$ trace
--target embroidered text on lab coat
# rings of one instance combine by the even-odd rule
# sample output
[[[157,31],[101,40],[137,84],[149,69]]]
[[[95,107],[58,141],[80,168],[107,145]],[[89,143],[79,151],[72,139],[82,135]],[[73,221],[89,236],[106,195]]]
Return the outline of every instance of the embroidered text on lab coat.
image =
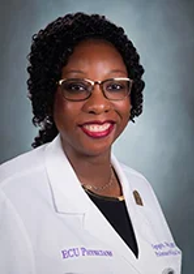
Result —
[[[62,255],[63,260],[64,259],[76,257],[85,256],[100,256],[111,257],[113,256],[113,252],[109,250],[103,250],[91,249],[87,249],[84,247],[77,247],[75,248],[65,249],[61,251]]]

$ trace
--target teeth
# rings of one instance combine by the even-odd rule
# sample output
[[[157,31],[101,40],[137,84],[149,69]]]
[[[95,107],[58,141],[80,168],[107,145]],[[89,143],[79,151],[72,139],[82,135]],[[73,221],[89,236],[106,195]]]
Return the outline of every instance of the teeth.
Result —
[[[110,127],[111,124],[110,123],[106,123],[102,125],[96,125],[98,124],[93,125],[95,124],[91,125],[84,125],[84,129],[85,128],[90,131],[93,132],[102,132],[106,130]]]

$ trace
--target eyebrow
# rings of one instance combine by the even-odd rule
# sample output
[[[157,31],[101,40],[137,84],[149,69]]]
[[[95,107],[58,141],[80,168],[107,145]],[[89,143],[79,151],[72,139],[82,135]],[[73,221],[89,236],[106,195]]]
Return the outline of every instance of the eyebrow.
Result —
[[[80,70],[70,70],[66,72],[66,74],[77,73],[81,74],[85,74],[86,73]],[[114,69],[109,72],[110,73],[125,73],[126,75],[126,71],[119,69]]]
[[[70,70],[66,72],[66,74],[77,73],[85,74],[84,73],[84,72],[80,70]]]
[[[113,69],[115,70],[111,70],[110,73],[126,73],[126,71],[119,69]]]

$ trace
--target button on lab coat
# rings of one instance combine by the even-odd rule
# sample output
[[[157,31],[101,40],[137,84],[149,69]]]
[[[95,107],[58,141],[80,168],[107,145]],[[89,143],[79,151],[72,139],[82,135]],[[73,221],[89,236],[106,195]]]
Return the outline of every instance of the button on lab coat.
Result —
[[[121,182],[127,208],[133,227],[137,242],[139,252],[138,259],[125,243],[84,191],[74,171],[64,153],[61,146],[60,138],[58,135],[54,141],[16,158],[0,166],[0,274],[64,274],[68,273],[91,274],[172,274],[181,274],[181,252],[175,243],[154,193],[150,185],[142,175],[130,168],[123,165],[112,155],[112,164]],[[134,197],[134,190],[141,197],[142,203],[138,203]]]

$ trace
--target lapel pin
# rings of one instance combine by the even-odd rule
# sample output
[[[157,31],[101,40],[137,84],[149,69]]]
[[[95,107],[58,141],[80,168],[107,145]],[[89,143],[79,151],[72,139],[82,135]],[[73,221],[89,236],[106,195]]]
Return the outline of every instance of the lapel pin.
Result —
[[[143,206],[142,198],[141,197],[137,190],[134,190],[133,193],[134,198],[137,205]]]
[[[163,274],[175,274],[174,270],[170,268],[165,269],[162,273]]]

